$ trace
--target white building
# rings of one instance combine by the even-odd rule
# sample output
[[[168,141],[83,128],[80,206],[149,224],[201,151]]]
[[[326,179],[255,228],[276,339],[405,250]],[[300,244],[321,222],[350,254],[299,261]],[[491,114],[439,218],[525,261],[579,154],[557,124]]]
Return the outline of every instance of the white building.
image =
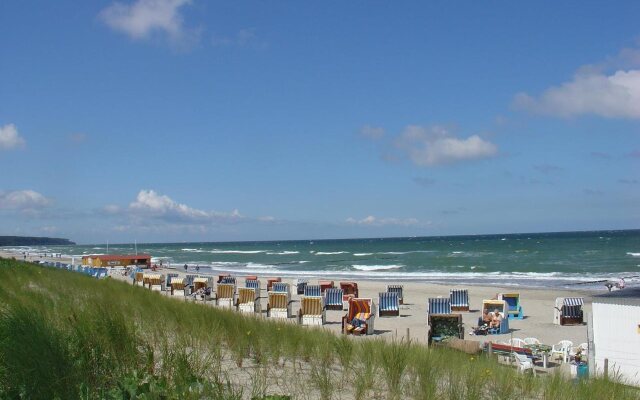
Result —
[[[636,386],[640,386],[640,288],[628,288],[623,290],[616,291],[593,297],[592,305],[593,323],[593,348],[589,350],[593,352],[593,359],[596,368],[591,371],[601,375],[604,371],[605,359],[608,359],[608,369],[610,378],[618,374],[624,382]]]

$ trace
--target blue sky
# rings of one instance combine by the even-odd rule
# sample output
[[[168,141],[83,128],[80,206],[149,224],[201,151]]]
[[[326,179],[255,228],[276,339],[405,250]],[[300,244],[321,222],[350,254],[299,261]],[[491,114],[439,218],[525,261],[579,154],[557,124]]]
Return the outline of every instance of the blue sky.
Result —
[[[253,240],[433,235],[639,228],[640,216],[640,2],[630,1],[604,7],[601,2],[520,4],[464,2],[328,2],[305,4],[298,2],[207,2],[200,0],[161,0],[62,2],[3,1],[0,8],[0,234],[64,236],[79,242]]]

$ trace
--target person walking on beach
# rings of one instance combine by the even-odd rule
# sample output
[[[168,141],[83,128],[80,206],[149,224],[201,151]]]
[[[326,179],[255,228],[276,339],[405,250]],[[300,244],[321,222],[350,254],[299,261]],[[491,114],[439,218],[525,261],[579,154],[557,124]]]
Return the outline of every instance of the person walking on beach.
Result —
[[[196,272],[199,273],[200,268],[198,264],[196,267]]]
[[[188,265],[186,264],[184,264],[184,268],[185,272],[188,271]]]

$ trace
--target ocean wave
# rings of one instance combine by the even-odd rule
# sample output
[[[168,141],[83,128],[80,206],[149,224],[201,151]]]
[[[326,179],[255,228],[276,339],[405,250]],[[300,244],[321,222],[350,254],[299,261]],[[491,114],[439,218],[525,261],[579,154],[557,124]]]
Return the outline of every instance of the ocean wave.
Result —
[[[338,251],[336,252],[316,252],[313,254],[318,255],[332,255],[343,254],[347,254],[350,252],[344,251]]]
[[[236,250],[212,250],[208,252],[214,254],[255,254],[264,253],[267,251],[265,250],[252,250],[248,251]]]
[[[181,251],[190,252],[204,252],[204,251],[200,249],[190,248],[185,248],[181,249]]]
[[[355,253],[352,255],[357,256],[370,256],[374,254],[375,253]]]
[[[414,251],[408,251],[402,252],[398,251],[380,252],[379,252],[375,254],[390,255],[400,255],[416,253],[434,253],[438,251],[436,250],[416,250]]]
[[[631,256],[634,257],[640,257],[640,253],[634,252],[627,252],[626,254]]]
[[[403,267],[403,265],[352,265],[353,268],[360,271],[372,271],[383,270],[398,269]]]
[[[283,251],[281,252],[268,252],[265,254],[270,255],[286,255],[299,254],[299,251]]]
[[[276,267],[277,266],[267,264],[263,264],[250,262],[245,265],[246,268],[267,269],[275,269]]]

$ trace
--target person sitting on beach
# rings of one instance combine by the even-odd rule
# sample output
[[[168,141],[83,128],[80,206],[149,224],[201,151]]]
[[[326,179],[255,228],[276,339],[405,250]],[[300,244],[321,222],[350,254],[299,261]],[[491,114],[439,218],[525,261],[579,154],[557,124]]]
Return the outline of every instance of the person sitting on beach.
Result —
[[[493,318],[492,312],[491,314],[488,310],[489,309],[484,309],[483,312],[482,316],[479,318],[478,322],[478,326],[489,325]]]
[[[490,323],[490,327],[493,328],[499,328],[502,320],[502,317],[498,309],[496,309],[493,314],[493,317]]]

